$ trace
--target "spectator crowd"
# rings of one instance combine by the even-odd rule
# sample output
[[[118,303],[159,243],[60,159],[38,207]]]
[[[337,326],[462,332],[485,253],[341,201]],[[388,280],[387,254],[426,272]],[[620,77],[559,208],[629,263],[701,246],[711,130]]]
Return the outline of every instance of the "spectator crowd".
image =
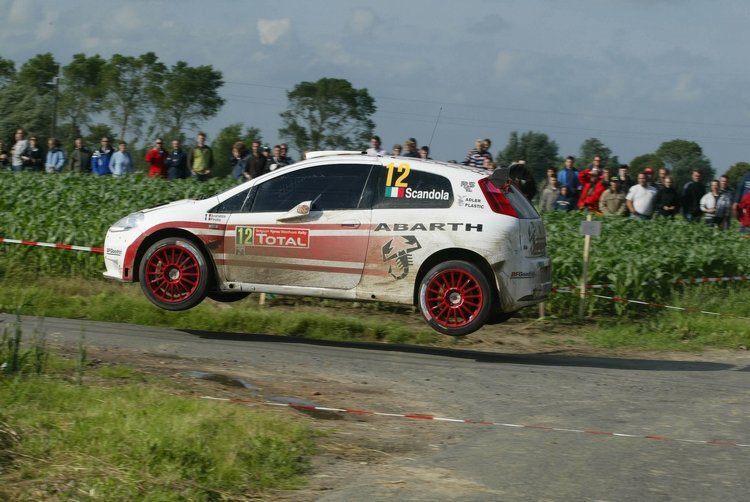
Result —
[[[726,230],[735,216],[740,221],[740,232],[750,235],[750,173],[746,173],[735,189],[731,188],[727,175],[711,181],[707,187],[699,170],[692,170],[690,181],[678,189],[667,167],[645,169],[632,180],[628,165],[620,165],[616,173],[603,166],[601,156],[595,156],[588,167],[579,171],[575,166],[575,157],[568,156],[559,170],[554,167],[547,168],[546,178],[538,187],[524,161],[513,162],[509,170],[509,177],[522,193],[542,211],[592,211],[603,215],[628,217],[635,220],[681,217],[690,222],[701,222]],[[55,137],[48,138],[46,154],[41,148],[36,137],[19,128],[15,134],[15,142],[8,151],[0,140],[0,170],[58,173],[66,169],[73,172],[122,177],[135,172],[135,163],[125,141],[119,141],[116,151],[107,137],[102,137],[98,148],[91,151],[80,137],[75,139],[73,149],[67,156]],[[161,138],[156,139],[153,147],[146,152],[144,160],[148,165],[148,176],[169,179],[191,178],[203,182],[211,176],[215,160],[214,151],[206,143],[206,134],[199,131],[193,147],[185,151],[180,140],[172,139],[168,149]],[[286,143],[262,147],[259,141],[252,141],[249,149],[241,140],[231,146],[231,176],[241,182],[294,163]],[[389,155],[425,159],[430,159],[429,146],[418,147],[416,138],[409,138],[401,144],[394,144],[390,152],[383,148],[380,136],[373,135],[367,153],[373,155]],[[496,168],[490,149],[490,139],[478,139],[461,163],[468,166],[492,170]]]
[[[602,165],[602,158],[595,155],[591,165],[579,172],[575,167],[575,159],[569,155],[560,171],[549,168],[537,201],[540,211],[570,211],[575,210],[590,211],[609,216],[626,216],[636,220],[646,220],[654,218],[673,218],[680,216],[690,222],[702,222],[726,230],[735,216],[740,221],[740,232],[750,235],[750,172],[742,178],[735,190],[731,187],[728,176],[723,175],[718,179],[711,180],[708,186],[703,182],[701,171],[697,169],[692,170],[690,180],[679,190],[668,168],[660,167],[657,173],[652,167],[647,167],[632,179],[628,165],[620,165],[616,175]]]

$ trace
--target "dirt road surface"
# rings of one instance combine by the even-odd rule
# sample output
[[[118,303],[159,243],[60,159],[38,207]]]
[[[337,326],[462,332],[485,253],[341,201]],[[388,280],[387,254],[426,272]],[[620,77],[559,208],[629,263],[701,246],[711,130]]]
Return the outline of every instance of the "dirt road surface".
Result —
[[[320,439],[320,452],[312,467],[306,489],[268,494],[271,499],[298,501],[415,500],[485,501],[492,500],[702,500],[745,501],[750,489],[750,354],[722,352],[699,355],[671,354],[585,354],[584,349],[553,353],[515,329],[477,335],[469,348],[445,348],[325,342],[250,334],[213,333],[72,320],[25,318],[22,325],[30,334],[41,326],[49,341],[74,353],[83,332],[90,356],[104,364],[122,363],[182,380],[193,395],[249,400],[247,404],[306,421],[331,433]],[[290,403],[376,412],[371,414],[301,410],[267,403]],[[429,420],[424,417],[452,418],[459,421]],[[420,415],[422,419],[380,415]],[[0,315],[1,321],[12,322],[12,316]],[[483,421],[491,424],[466,423],[462,420]]]

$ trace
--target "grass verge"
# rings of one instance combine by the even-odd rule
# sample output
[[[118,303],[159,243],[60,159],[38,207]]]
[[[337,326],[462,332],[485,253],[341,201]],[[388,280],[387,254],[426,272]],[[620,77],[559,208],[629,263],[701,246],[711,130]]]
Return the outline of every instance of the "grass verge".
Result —
[[[69,368],[41,375],[33,374],[20,366],[15,374],[3,369],[0,374],[0,500],[106,500],[110,501],[243,500],[254,499],[271,490],[296,488],[302,485],[309,458],[314,452],[314,432],[308,427],[290,420],[288,416],[178,395],[180,390],[167,379],[157,379],[126,366],[118,365],[89,372],[84,385],[76,384],[74,363],[54,365]],[[0,362],[12,356],[12,347],[4,346],[0,351]]]
[[[426,326],[414,309],[401,306],[304,298],[277,297],[265,306],[258,305],[257,294],[237,303],[223,304],[208,300],[190,311],[170,312],[157,308],[147,301],[137,285],[95,280],[57,278],[6,282],[0,293],[0,311],[30,315],[131,323],[181,329],[272,334],[330,340],[443,345],[469,348],[483,338],[500,337],[513,330],[506,325],[489,326],[466,338],[452,338],[437,334]],[[546,345],[568,344],[575,340],[578,347],[592,346],[598,349],[623,348],[654,351],[698,351],[707,348],[743,350],[750,346],[750,289],[747,284],[709,284],[687,287],[675,293],[667,304],[689,308],[685,311],[660,310],[636,305],[622,306],[620,314],[599,315],[580,320],[565,313],[571,309],[549,308],[550,317],[539,330]],[[526,334],[538,311],[534,307],[520,312],[521,319],[527,326],[520,331]],[[595,311],[611,310],[611,302],[597,300]],[[699,310],[722,313],[718,316],[702,314]],[[553,321],[557,315],[566,323]]]

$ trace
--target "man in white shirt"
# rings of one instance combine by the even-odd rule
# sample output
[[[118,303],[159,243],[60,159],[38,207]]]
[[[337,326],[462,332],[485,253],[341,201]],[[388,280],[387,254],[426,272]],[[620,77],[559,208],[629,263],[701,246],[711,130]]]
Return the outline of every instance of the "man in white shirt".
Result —
[[[648,183],[647,175],[644,173],[638,173],[638,184],[632,186],[628,192],[626,199],[626,204],[632,218],[642,220],[651,219],[654,209],[654,199],[657,193],[657,189]]]
[[[366,150],[367,155],[388,155],[388,152],[382,148],[381,144],[381,140],[379,136],[373,135],[371,139],[371,147]]]

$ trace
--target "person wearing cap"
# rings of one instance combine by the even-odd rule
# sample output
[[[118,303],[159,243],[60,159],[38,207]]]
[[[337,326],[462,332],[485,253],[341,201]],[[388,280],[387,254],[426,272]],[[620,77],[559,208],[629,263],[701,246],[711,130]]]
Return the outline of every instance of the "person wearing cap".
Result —
[[[578,201],[577,207],[580,209],[588,209],[599,213],[599,200],[606,189],[601,182],[600,175],[601,173],[599,167],[591,167],[593,168],[583,170],[579,175],[579,180],[582,187]]]
[[[603,215],[613,215],[622,216],[626,215],[627,210],[626,199],[626,195],[621,191],[619,178],[615,176],[610,178],[609,188],[600,196],[599,206]]]
[[[653,184],[653,178],[654,172],[653,168],[649,167],[646,167],[643,171],[643,172],[646,176],[647,182],[649,185]]]
[[[632,219],[643,220],[651,219],[654,211],[654,201],[657,192],[656,188],[648,183],[647,176],[644,172],[638,173],[638,184],[632,186],[626,196],[626,204]]]

